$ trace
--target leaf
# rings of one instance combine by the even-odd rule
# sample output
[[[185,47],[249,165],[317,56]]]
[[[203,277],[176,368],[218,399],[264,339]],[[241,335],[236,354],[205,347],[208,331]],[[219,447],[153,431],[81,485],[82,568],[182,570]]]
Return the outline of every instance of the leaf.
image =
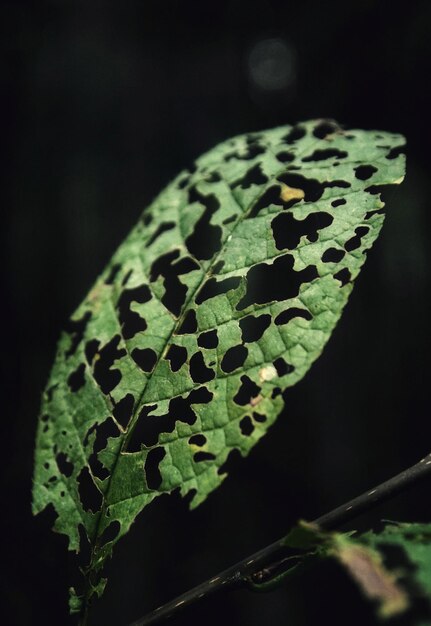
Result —
[[[317,561],[329,558],[336,559],[346,572],[357,584],[365,597],[376,604],[377,614],[382,618],[389,618],[405,613],[417,599],[425,599],[428,606],[426,615],[431,616],[431,524],[405,523],[390,522],[386,524],[380,532],[370,531],[357,536],[354,532],[347,533],[331,532],[322,530],[314,524],[301,521],[286,535],[284,546],[302,551],[299,562],[302,566],[313,567]],[[277,585],[296,571],[293,568],[278,577]],[[418,623],[418,616],[413,613],[408,623]]]
[[[360,588],[363,593],[368,599],[377,603],[379,617],[388,618],[405,612],[409,605],[408,595],[404,589],[398,584],[397,577],[384,566],[382,557],[380,553],[341,535],[334,534],[329,554],[335,558],[343,566]]]
[[[192,170],[181,173],[153,202],[118,250],[70,321],[60,339],[56,360],[43,398],[36,447],[33,504],[35,514],[52,504],[57,514],[55,530],[68,535],[70,551],[82,551],[87,541],[91,549],[86,596],[102,593],[103,582],[97,582],[104,563],[117,540],[126,533],[139,512],[159,495],[177,490],[195,507],[226,478],[226,460],[235,452],[245,456],[275,420],[283,405],[282,391],[299,381],[322,351],[344,307],[369,248],[378,235],[384,218],[377,186],[401,183],[404,173],[404,156],[399,154],[404,141],[400,135],[356,130],[345,132],[335,122],[318,120],[229,139],[198,159]]]
[[[363,542],[376,550],[383,551],[389,546],[394,546],[402,550],[406,562],[400,565],[407,579],[415,589],[418,595],[427,598],[431,609],[431,524],[407,523],[397,523],[393,522],[386,524],[381,533],[368,532],[360,537]]]

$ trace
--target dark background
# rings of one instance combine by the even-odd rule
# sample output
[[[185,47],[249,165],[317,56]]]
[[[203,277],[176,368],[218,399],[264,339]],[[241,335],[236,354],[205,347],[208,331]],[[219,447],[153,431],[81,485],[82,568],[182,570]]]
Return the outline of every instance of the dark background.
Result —
[[[47,378],[61,328],[144,208],[166,183],[201,153],[228,136],[316,117],[330,116],[349,126],[403,132],[408,140],[408,173],[404,185],[389,195],[388,219],[359,279],[348,306],[322,357],[298,386],[286,393],[287,408],[269,434],[200,508],[190,514],[179,497],[163,497],[145,511],[114,551],[106,594],[93,613],[91,624],[122,625],[284,534],[298,517],[311,519],[394,474],[429,453],[431,438],[429,406],[431,274],[429,238],[431,233],[430,193],[431,9],[430,2],[374,2],[246,1],[191,2],[186,0],[114,2],[49,0],[1,3],[1,144],[5,148],[1,250],[2,372],[2,474],[1,483],[2,559],[3,624],[67,624],[68,563],[65,538],[51,533],[49,515],[33,519],[30,510],[33,449],[40,395]],[[373,621],[352,584],[331,568],[265,596],[237,591],[201,603],[171,621],[172,626],[198,623],[260,626],[264,624],[367,624]],[[431,521],[430,481],[355,521],[353,527],[364,528],[382,518]]]

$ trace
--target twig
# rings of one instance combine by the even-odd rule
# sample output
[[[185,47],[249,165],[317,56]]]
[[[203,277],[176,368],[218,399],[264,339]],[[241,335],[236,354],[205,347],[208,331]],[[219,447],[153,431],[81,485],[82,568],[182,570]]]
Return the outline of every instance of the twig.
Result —
[[[287,554],[288,550],[285,545],[284,537],[230,567],[209,580],[197,586],[134,622],[129,626],[148,626],[168,617],[179,610],[223,588],[233,588],[250,583],[261,583],[269,580],[287,565],[292,557]],[[314,523],[324,529],[331,529],[339,526],[368,509],[393,496],[431,473],[431,453],[422,460],[404,471],[326,514],[316,519]]]

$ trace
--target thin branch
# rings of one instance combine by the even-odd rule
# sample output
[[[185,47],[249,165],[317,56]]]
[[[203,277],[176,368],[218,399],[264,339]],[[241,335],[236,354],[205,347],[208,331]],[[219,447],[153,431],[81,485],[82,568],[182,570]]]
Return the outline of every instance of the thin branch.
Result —
[[[179,610],[223,588],[235,588],[252,583],[260,583],[270,580],[288,565],[292,557],[285,545],[284,537],[228,568],[212,578],[188,591],[134,622],[129,626],[148,626],[168,617]],[[404,471],[326,514],[316,519],[314,523],[324,529],[336,528],[367,510],[402,491],[423,478],[431,474],[431,453],[422,460]]]

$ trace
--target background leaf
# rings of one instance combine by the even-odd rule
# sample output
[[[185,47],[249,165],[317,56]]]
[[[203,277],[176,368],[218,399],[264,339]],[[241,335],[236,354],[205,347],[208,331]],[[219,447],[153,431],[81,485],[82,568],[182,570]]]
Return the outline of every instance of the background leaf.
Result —
[[[178,489],[196,507],[226,477],[226,463],[231,453],[246,455],[273,422],[283,406],[282,391],[300,380],[321,352],[340,315],[366,254],[383,225],[382,205],[377,186],[399,183],[404,176],[403,137],[387,133],[343,130],[334,122],[320,120],[238,137],[221,144],[200,158],[190,171],[181,173],[156,199],[122,245],[71,320],[60,341],[57,358],[44,396],[37,439],[33,510],[37,513],[52,503],[57,513],[55,529],[69,536],[69,549],[79,551],[88,540],[92,554],[87,574],[92,573],[89,596],[104,589],[97,576],[117,539],[126,533],[138,513],[158,495]]]
[[[412,610],[405,616],[406,624],[424,624],[429,622],[422,621],[424,613],[429,617],[431,610],[431,524],[387,522],[379,532],[369,531],[358,535],[353,532],[345,533],[322,531],[316,525],[301,521],[286,537],[286,546],[304,551],[303,564],[309,568],[315,566],[317,562],[328,558],[335,559],[349,576],[356,582],[364,597],[375,603],[377,615],[381,618],[391,618],[404,614],[410,609],[415,609],[417,601],[425,601],[426,607],[420,604],[420,614]]]

